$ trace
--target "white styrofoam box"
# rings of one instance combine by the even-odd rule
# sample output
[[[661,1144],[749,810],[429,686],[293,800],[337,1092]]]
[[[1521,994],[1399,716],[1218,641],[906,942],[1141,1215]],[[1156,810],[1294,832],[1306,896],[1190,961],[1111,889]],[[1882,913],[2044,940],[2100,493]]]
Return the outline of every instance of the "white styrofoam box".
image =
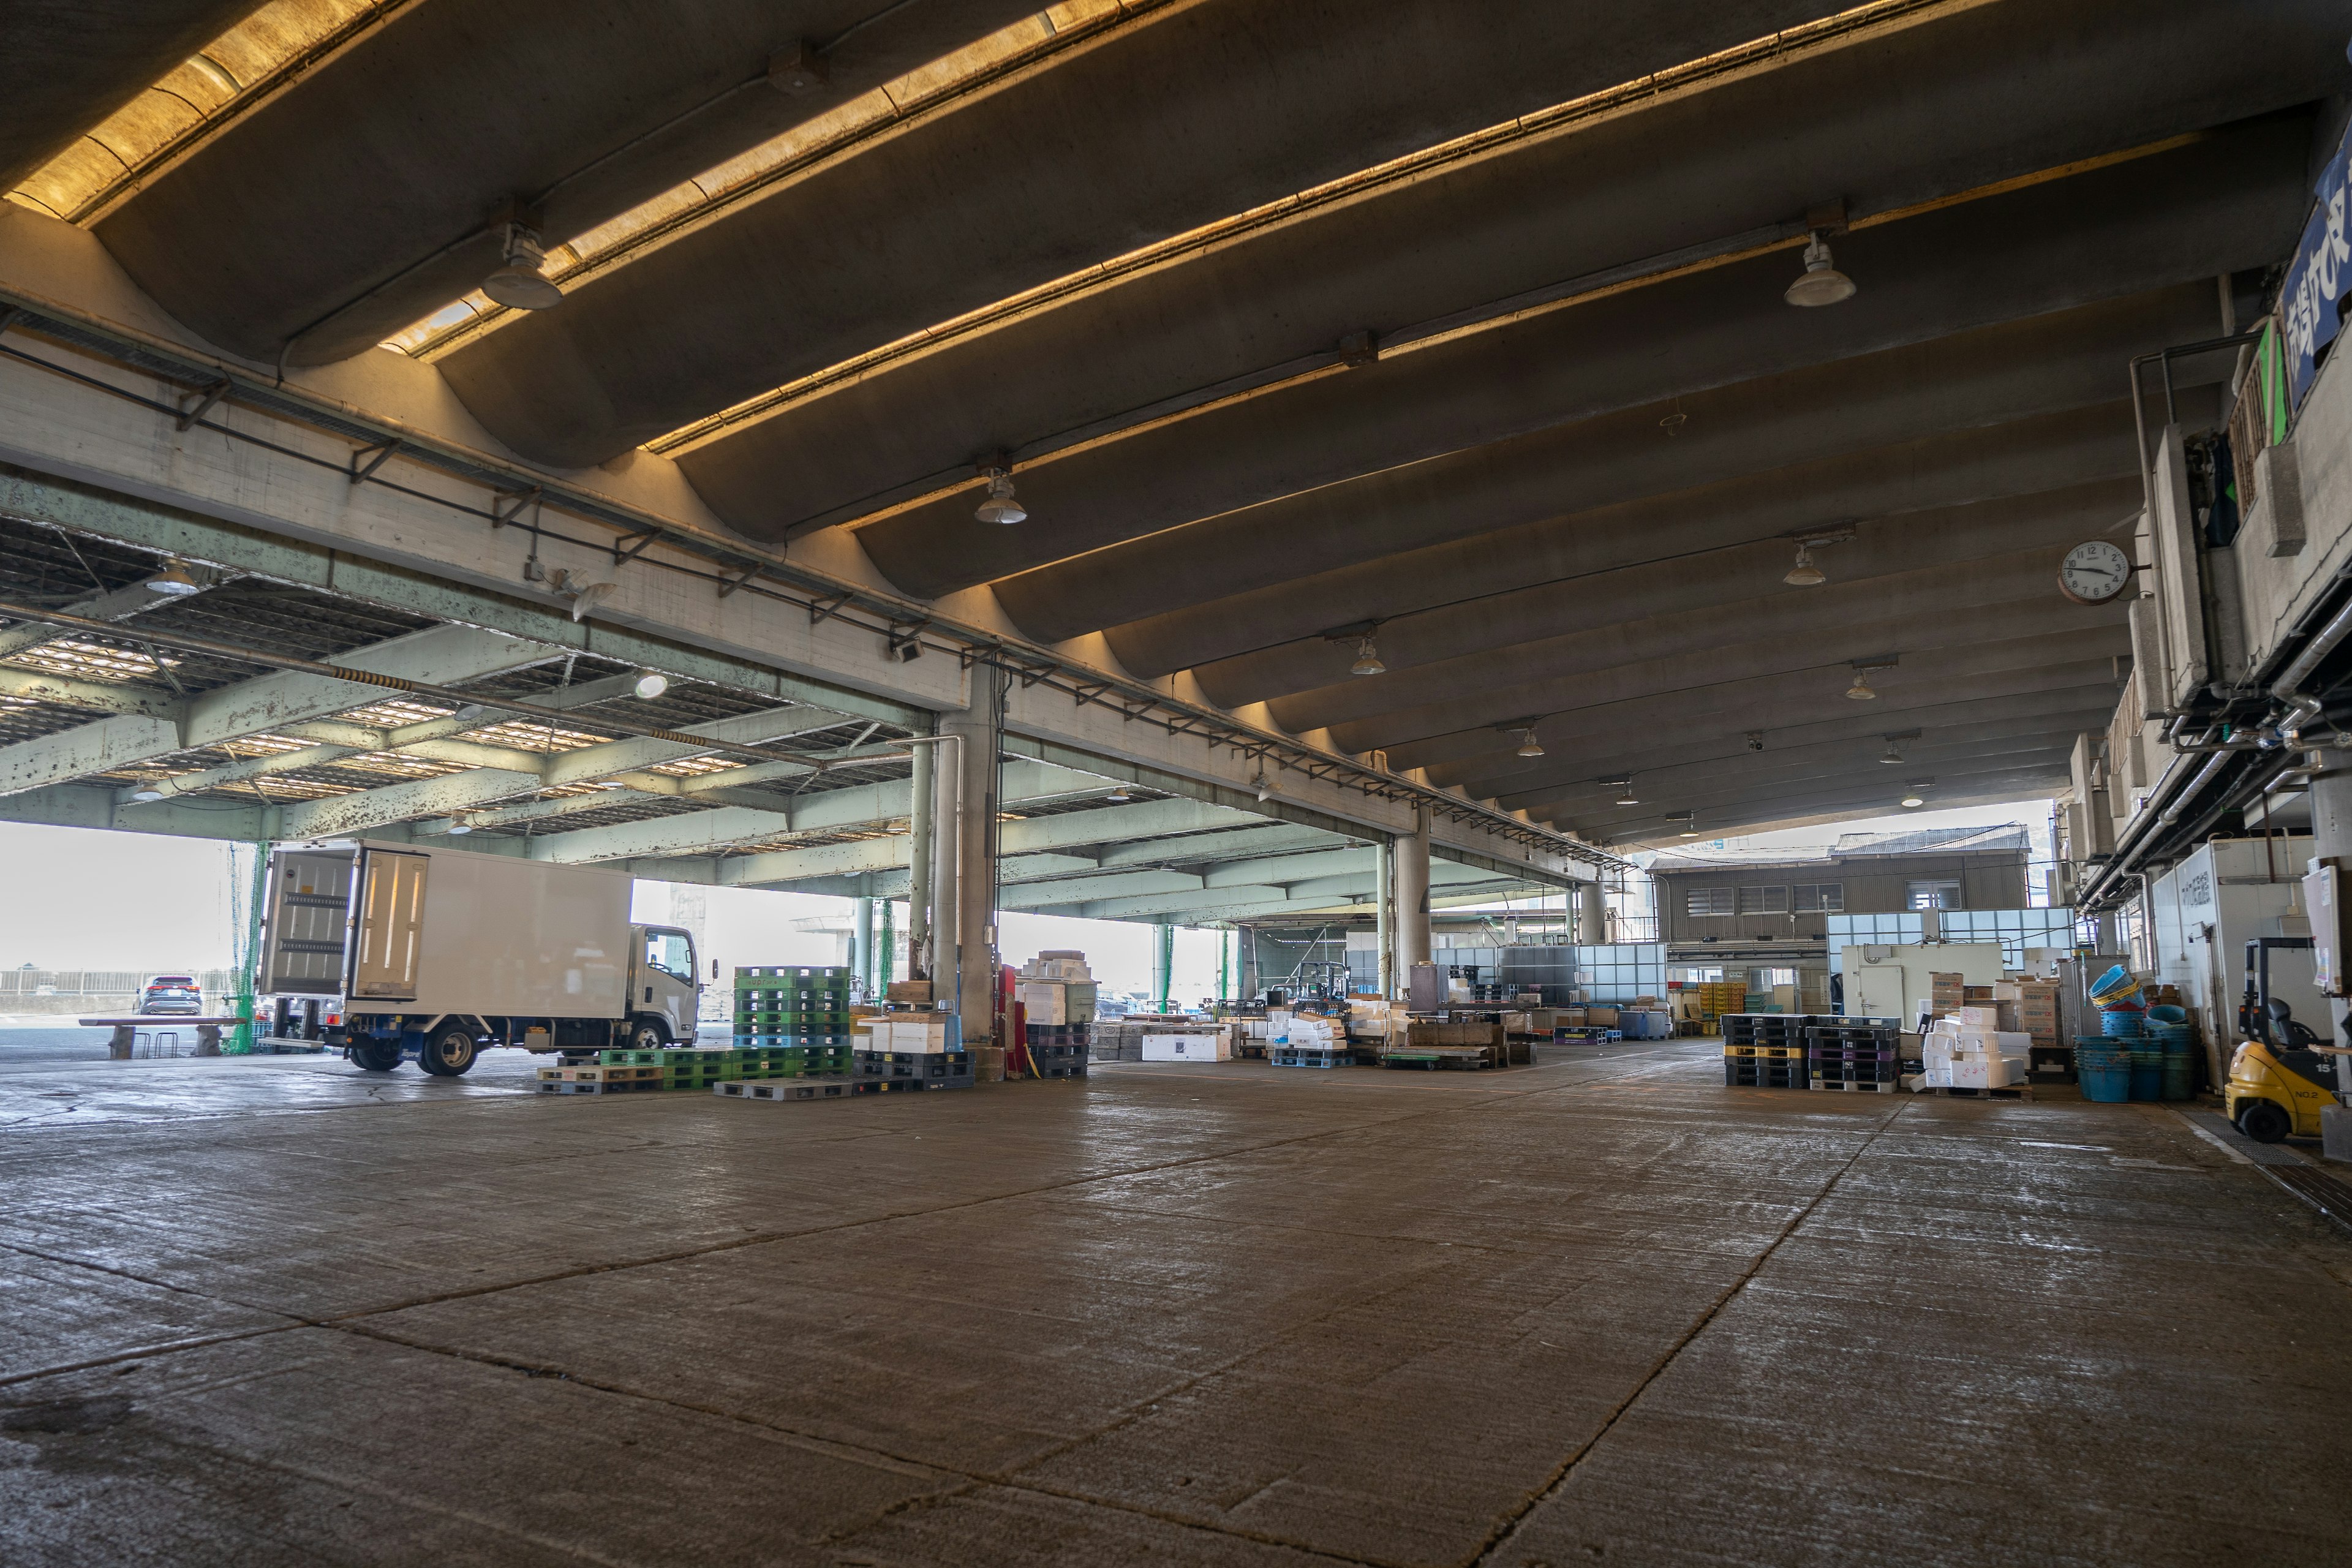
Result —
[[[1962,1005],[1956,1012],[1956,1020],[1964,1029],[1996,1029],[2000,1022],[2000,1008],[1996,1005]]]
[[[1231,1058],[1231,1047],[1224,1032],[1221,1030],[1212,1033],[1148,1033],[1143,1037],[1141,1059],[1145,1061],[1174,1061],[1224,1060]]]
[[[1059,982],[1026,981],[1016,984],[1015,994],[1028,1022],[1046,1026],[1059,1026],[1068,1023],[1066,985]]]
[[[947,1014],[931,1014],[917,1017],[902,1016],[877,1021],[876,1042],[872,1049],[911,1054],[939,1053],[961,1047],[960,1039],[951,1045],[948,1038]],[[885,1024],[888,1044],[883,1044]]]
[[[1945,1087],[1962,1088],[1999,1088],[2023,1081],[2025,1063],[2021,1058],[1979,1057],[1955,1058],[1948,1070],[1951,1081]]]

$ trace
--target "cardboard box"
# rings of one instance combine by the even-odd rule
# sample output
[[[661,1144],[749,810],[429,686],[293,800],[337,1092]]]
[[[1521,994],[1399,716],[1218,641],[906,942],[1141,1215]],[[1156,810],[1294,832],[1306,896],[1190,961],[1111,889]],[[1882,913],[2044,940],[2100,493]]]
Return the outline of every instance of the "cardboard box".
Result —
[[[933,1001],[933,982],[929,980],[893,981],[887,987],[887,999],[893,1003],[929,1005]]]
[[[1617,1026],[1619,1009],[1613,1005],[1590,1005],[1585,1010],[1587,1027],[1613,1028]]]
[[[1024,1009],[1026,1020],[1030,1024],[1058,1026],[1072,1022],[1068,1015],[1066,987],[1061,983],[1028,981],[1016,983],[1015,998]]]
[[[1966,1005],[1957,1009],[1954,1015],[1961,1027],[1969,1029],[1999,1029],[2000,1024],[1998,1006],[1989,1005]]]

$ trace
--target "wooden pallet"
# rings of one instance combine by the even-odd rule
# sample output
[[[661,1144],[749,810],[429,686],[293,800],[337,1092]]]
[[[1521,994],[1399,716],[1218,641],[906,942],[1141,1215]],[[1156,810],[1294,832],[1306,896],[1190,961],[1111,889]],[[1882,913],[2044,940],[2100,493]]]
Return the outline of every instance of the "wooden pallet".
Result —
[[[1938,1086],[1922,1086],[1916,1092],[1944,1098],[2021,1102],[2030,1102],[2035,1099],[2034,1087],[2029,1082],[1990,1089],[1974,1088],[1949,1088]]]

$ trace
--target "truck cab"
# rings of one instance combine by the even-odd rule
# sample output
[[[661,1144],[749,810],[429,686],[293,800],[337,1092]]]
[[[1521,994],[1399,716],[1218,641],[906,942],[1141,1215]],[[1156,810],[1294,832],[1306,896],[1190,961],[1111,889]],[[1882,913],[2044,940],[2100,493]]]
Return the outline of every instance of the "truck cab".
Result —
[[[697,957],[691,932],[677,928],[633,924],[631,950],[636,963],[630,978],[630,1010],[635,1026],[631,1043],[645,1046],[637,1037],[657,1023],[666,1038],[662,1043],[691,1045],[696,1039],[700,988],[697,979]]]

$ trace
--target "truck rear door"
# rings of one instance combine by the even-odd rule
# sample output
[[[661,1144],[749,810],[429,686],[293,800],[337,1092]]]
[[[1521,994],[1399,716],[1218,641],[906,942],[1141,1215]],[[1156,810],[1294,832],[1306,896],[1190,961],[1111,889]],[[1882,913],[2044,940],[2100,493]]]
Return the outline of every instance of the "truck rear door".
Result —
[[[362,888],[355,912],[356,952],[352,967],[351,994],[356,998],[404,1000],[416,996],[429,856],[371,848],[361,851],[359,871]]]
[[[280,850],[272,856],[259,987],[264,995],[341,995],[343,985],[356,857],[353,851]]]

